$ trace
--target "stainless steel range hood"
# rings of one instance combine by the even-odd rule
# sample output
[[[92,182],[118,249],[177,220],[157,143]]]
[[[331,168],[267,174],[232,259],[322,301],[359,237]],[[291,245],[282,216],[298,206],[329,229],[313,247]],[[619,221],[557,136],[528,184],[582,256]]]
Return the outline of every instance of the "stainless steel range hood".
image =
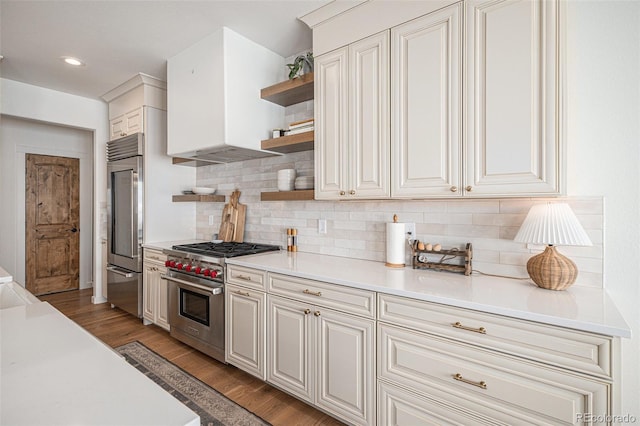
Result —
[[[262,150],[260,146],[262,140],[268,138],[271,129],[284,126],[284,108],[260,98],[260,90],[281,80],[285,72],[284,58],[224,27],[199,42],[169,59],[167,63],[167,128],[168,132],[167,155],[174,157],[192,159],[194,165],[234,162],[282,154]]]

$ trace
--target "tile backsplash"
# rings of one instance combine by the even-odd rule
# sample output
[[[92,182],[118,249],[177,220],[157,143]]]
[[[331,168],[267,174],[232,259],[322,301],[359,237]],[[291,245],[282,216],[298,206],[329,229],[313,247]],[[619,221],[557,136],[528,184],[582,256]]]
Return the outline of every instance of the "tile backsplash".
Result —
[[[313,175],[313,151],[297,153],[233,163],[201,167],[197,169],[197,185],[217,187],[219,194],[228,195],[236,188],[242,192],[240,202],[247,205],[245,240],[286,246],[286,228],[297,228],[299,251],[365,259],[383,262],[385,258],[385,225],[397,213],[400,222],[415,222],[418,240],[442,244],[443,248],[462,247],[469,241],[473,246],[473,269],[486,273],[527,278],[526,262],[532,255],[543,250],[540,246],[528,247],[512,240],[531,206],[544,200],[536,198],[496,199],[350,201],[280,201],[260,202],[260,192],[277,190],[276,170],[295,167],[299,175]],[[603,199],[599,197],[569,197],[561,200],[569,203],[594,244],[590,247],[560,247],[559,251],[573,260],[579,269],[577,285],[603,287]],[[197,238],[208,240],[218,231],[223,207],[223,203],[197,203]],[[327,220],[327,234],[318,234],[318,218]],[[208,225],[212,215],[214,225]]]

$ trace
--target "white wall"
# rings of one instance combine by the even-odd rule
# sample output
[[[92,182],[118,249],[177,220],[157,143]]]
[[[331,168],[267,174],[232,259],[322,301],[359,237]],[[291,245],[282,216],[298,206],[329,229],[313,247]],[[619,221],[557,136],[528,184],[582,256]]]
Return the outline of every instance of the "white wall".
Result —
[[[102,101],[85,98],[6,79],[0,79],[0,113],[6,115],[53,124],[87,130],[92,132],[94,173],[93,186],[93,209],[94,213],[92,226],[93,240],[93,272],[94,290],[93,299],[94,303],[106,302],[104,291],[106,287],[102,281],[102,273],[95,273],[103,270],[101,238],[107,235],[100,235],[101,223],[106,205],[106,153],[105,144],[109,137],[108,113],[107,104]]]
[[[640,421],[640,263],[640,10],[640,1],[586,1],[572,0],[567,3],[567,78],[568,100],[567,110],[568,166],[568,190],[571,195],[595,195],[604,197],[605,238],[604,275],[606,288],[632,329],[633,339],[623,339],[623,405],[620,414],[632,414]]]
[[[25,163],[26,153],[60,156],[79,159],[80,219],[79,223],[80,235],[80,257],[79,282],[80,288],[91,288],[93,279],[92,268],[93,259],[92,250],[92,203],[93,161],[92,154],[93,136],[89,131],[57,126],[5,116],[1,116],[0,125],[0,200],[6,200],[0,206],[0,234],[8,237],[0,239],[0,264],[11,273],[15,281],[25,286]]]

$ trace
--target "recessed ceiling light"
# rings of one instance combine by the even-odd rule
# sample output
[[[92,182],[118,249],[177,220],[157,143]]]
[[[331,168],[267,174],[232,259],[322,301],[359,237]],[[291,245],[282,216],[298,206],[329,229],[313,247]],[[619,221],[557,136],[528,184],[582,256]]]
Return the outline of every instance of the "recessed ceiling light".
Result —
[[[84,66],[85,64],[84,62],[79,59],[73,57],[67,56],[63,56],[59,58],[61,59],[66,63],[73,66]]]

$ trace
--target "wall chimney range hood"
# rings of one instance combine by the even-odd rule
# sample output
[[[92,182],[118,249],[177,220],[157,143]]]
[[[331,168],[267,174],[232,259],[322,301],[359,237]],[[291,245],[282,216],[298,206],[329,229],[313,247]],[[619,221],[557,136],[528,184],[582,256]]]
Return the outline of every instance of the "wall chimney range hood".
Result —
[[[167,60],[167,128],[168,132],[167,155],[178,158],[173,162],[188,165],[199,165],[234,162],[282,154],[260,149],[261,140],[268,138],[271,129],[284,126],[284,108],[260,98],[260,90],[281,80],[285,70],[284,58],[223,26],[223,28]]]

